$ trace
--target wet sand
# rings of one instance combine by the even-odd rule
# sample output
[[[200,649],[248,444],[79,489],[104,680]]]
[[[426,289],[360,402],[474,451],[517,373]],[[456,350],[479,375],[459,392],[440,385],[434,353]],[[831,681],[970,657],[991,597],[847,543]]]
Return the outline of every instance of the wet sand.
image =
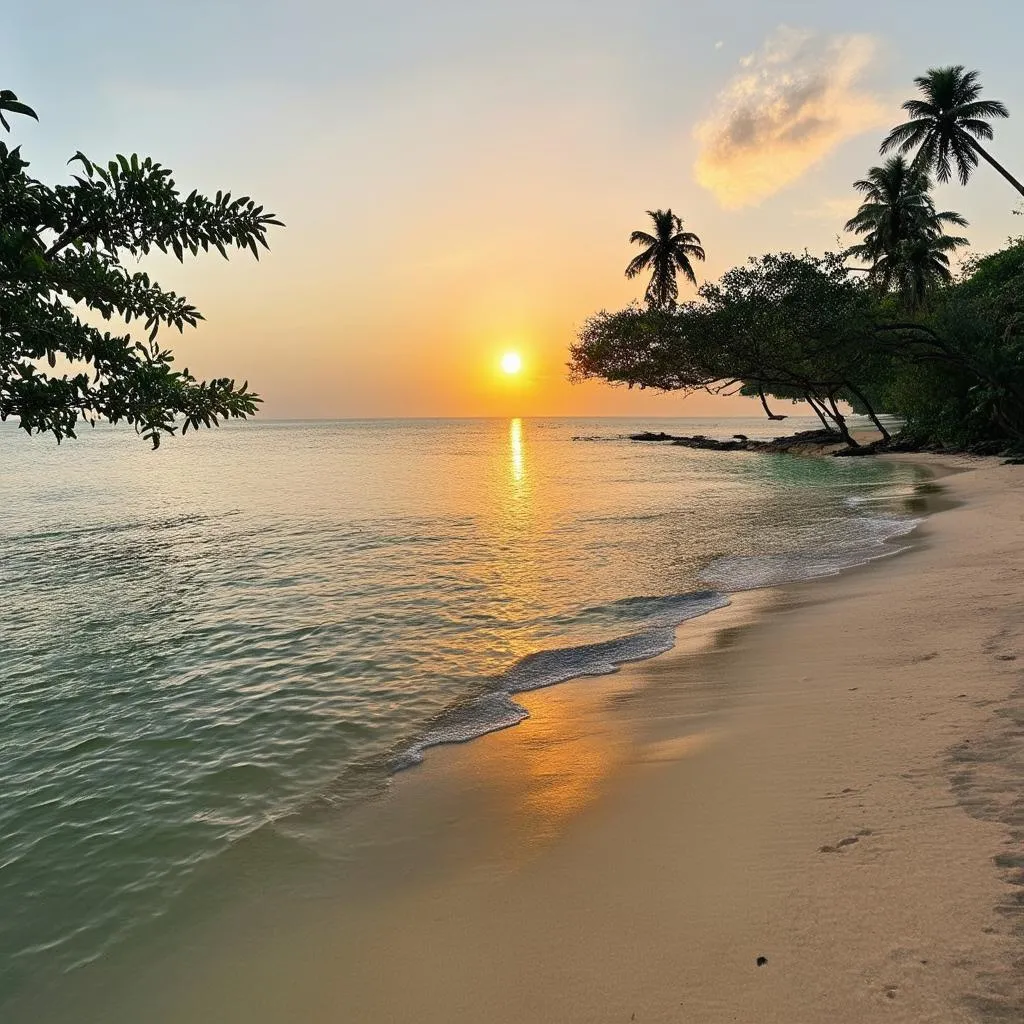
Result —
[[[315,844],[332,866],[301,894],[255,883],[251,901],[126,980],[106,979],[122,994],[105,1002],[104,1019],[173,1022],[588,1022],[936,1022],[1024,1020],[1021,925],[1024,852],[1024,468],[956,459],[958,472],[941,483],[962,505],[929,518],[913,551],[831,579],[740,596],[732,608],[683,627],[676,652],[603,679],[577,681],[523,697],[533,717],[519,728],[430,754],[422,767],[399,776],[389,795],[336,825],[326,818]]]

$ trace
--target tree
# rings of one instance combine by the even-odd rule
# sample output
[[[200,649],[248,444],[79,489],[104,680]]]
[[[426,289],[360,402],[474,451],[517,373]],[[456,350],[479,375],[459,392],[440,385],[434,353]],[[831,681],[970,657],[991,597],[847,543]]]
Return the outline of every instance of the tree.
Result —
[[[173,370],[173,354],[157,342],[161,328],[195,327],[203,317],[184,297],[162,289],[146,272],[126,270],[122,262],[158,251],[179,259],[214,248],[227,259],[228,248],[249,249],[258,259],[268,228],[282,223],[248,197],[218,192],[213,200],[194,191],[183,198],[168,169],[148,158],[121,156],[103,166],[78,153],[68,162],[81,168],[70,183],[51,187],[31,176],[19,148],[0,143],[0,420],[16,415],[28,434],[50,432],[59,440],[74,436],[79,421],[129,422],[155,449],[163,436],[254,414],[260,398],[228,377],[199,382],[188,370]],[[13,92],[0,91],[0,125],[11,131],[3,112],[38,118]],[[118,321],[124,329],[101,330],[98,321]],[[132,337],[131,321],[142,324],[143,337]]]
[[[965,239],[949,236],[934,229],[927,229],[916,238],[901,243],[898,248],[880,258],[873,268],[883,288],[896,290],[905,309],[913,312],[927,305],[929,297],[938,287],[951,284],[953,279],[948,253],[959,246],[966,243]]]
[[[632,307],[615,313],[599,313],[586,322],[571,350],[570,375],[575,379],[599,378],[633,387],[717,393],[744,392],[807,400],[815,412],[851,446],[856,446],[842,411],[842,402],[854,402],[874,419],[883,437],[887,436],[866,391],[890,357],[890,341],[878,338],[877,297],[865,283],[851,279],[841,255],[818,256],[782,254],[759,257],[727,272],[718,283],[705,283],[699,290],[700,301],[669,309]]]
[[[847,250],[847,255],[871,263],[870,278],[881,290],[898,292],[905,307],[912,310],[921,307],[934,287],[952,282],[948,253],[969,241],[965,238],[945,234],[945,224],[967,225],[962,215],[951,211],[936,211],[930,195],[930,181],[924,172],[897,154],[880,167],[872,167],[866,178],[855,182],[854,187],[866,196],[857,213],[845,226],[846,230],[863,235],[861,242]]]
[[[981,156],[1024,196],[1024,185],[999,164],[977,140],[992,140],[994,132],[988,121],[1009,116],[1008,108],[1001,101],[980,99],[981,87],[978,71],[967,71],[963,64],[931,69],[914,80],[924,98],[907,100],[902,106],[912,119],[893,128],[880,148],[883,154],[895,148],[903,155],[917,149],[914,165],[926,173],[934,168],[938,181],[945,184],[952,178],[954,163],[961,184],[966,185]]]
[[[697,235],[683,230],[682,220],[670,210],[646,211],[654,224],[655,235],[640,230],[631,233],[629,243],[647,247],[629,263],[625,272],[627,278],[632,279],[647,270],[651,270],[651,279],[645,294],[646,301],[652,308],[665,309],[674,307],[678,295],[677,272],[681,271],[691,284],[696,285],[696,277],[691,260],[705,261],[705,252]]]

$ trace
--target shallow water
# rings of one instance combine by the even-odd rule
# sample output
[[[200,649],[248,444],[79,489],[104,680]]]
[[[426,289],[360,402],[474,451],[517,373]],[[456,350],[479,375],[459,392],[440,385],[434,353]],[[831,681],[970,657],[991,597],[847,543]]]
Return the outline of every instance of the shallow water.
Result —
[[[653,424],[619,419],[250,423],[188,438],[152,453],[131,432],[100,428],[60,447],[0,428],[0,468],[6,514],[0,526],[0,583],[7,601],[0,651],[0,1001],[115,952],[139,926],[172,910],[202,865],[213,866],[239,843],[257,841],[262,826],[315,804],[337,813],[378,791],[393,770],[414,764],[431,744],[467,739],[524,717],[514,694],[668,650],[677,624],[728,603],[730,591],[834,572],[888,551],[885,542],[913,528],[912,495],[919,472],[904,465],[704,452],[629,443],[622,435]],[[791,420],[779,431],[761,421],[661,421],[658,430],[761,436],[814,426]]]

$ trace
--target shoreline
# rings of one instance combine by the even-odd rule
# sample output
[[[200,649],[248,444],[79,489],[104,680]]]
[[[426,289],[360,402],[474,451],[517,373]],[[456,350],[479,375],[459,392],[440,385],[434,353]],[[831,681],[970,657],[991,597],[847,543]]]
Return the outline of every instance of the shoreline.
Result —
[[[922,519],[908,531],[895,533],[878,543],[879,552],[837,567],[832,571],[780,582],[767,581],[747,586],[723,587],[704,575],[697,582],[703,589],[673,596],[681,602],[706,600],[714,595],[725,599],[725,603],[688,616],[672,625],[641,626],[638,632],[622,634],[573,647],[541,648],[513,665],[505,675],[513,675],[526,662],[552,655],[625,648],[632,639],[661,630],[671,630],[674,639],[668,648],[640,654],[619,654],[605,659],[611,668],[594,673],[581,669],[578,673],[520,688],[497,688],[474,699],[504,698],[503,719],[482,724],[479,731],[468,731],[463,713],[472,706],[472,700],[440,714],[423,735],[401,749],[391,760],[389,778],[421,766],[430,752],[477,740],[493,732],[515,728],[531,718],[522,698],[533,691],[593,679],[600,675],[615,674],[674,653],[682,646],[692,652],[694,643],[684,643],[684,635],[691,634],[698,619],[710,619],[698,635],[704,638],[707,628],[714,634],[722,612],[744,595],[753,592],[799,586],[849,573],[910,549]],[[913,501],[920,502],[919,511],[926,517],[947,507],[931,485],[941,477],[965,470],[952,461],[974,457],[960,454],[932,457],[912,452],[883,452],[898,461],[928,470],[930,480],[916,486]],[[840,445],[810,438],[823,432],[810,431],[774,442],[751,442],[753,447],[713,449],[820,458],[835,455]],[[632,441],[667,440],[674,441],[709,440],[703,437],[680,439],[665,435],[631,435]],[[867,443],[872,434],[857,435]],[[894,550],[886,550],[889,545],[901,545]],[[437,734],[451,731],[451,737]]]
[[[573,683],[535,694],[531,722],[559,722],[579,700],[611,702],[635,720],[634,738],[598,734],[598,747],[620,751],[617,764],[588,764],[577,741],[547,766],[548,784],[521,793],[520,850],[483,882],[460,879],[440,900],[467,900],[429,940],[432,952],[415,998],[425,1020],[679,1020],[975,1021],[1021,1019],[1024,991],[1020,976],[1019,832],[1013,834],[1015,772],[1007,768],[1024,715],[1014,641],[1024,642],[1014,564],[1024,521],[1015,508],[1024,477],[988,458],[887,455],[937,469],[955,506],[928,518],[902,557],[876,560],[836,576],[739,595],[738,605],[705,618],[705,636],[685,639],[674,651],[628,669],[602,696]],[[458,750],[436,769],[437,785],[472,776],[505,745],[498,736],[482,741],[493,751]],[[524,822],[534,828],[540,793],[572,803],[571,821],[522,837]],[[406,1019],[414,1004],[368,985],[365,1018]],[[574,784],[555,782],[568,761],[585,766]],[[523,742],[537,754],[553,741],[549,730]],[[675,688],[681,674],[707,691],[701,697]],[[498,967],[478,949],[506,947]],[[468,1009],[446,1017],[456,991]],[[992,568],[1005,591],[993,605]],[[515,982],[526,976],[541,987],[524,993]],[[673,804],[682,805],[679,822],[663,818]],[[429,895],[413,905],[436,908],[436,888]],[[412,957],[420,944],[401,942],[399,948]],[[604,791],[586,806],[588,785]]]
[[[1024,526],[1015,508],[1024,479],[993,460],[908,457],[904,461],[968,470],[943,480],[959,507],[929,517],[901,558],[880,558],[838,576],[738,594],[730,607],[684,624],[675,650],[618,672],[516,695],[533,715],[523,726],[439,750],[337,834],[317,837],[322,848],[351,846],[353,837],[385,834],[370,863],[345,860],[343,885],[329,879],[298,906],[258,899],[129,985],[122,1013],[106,1019],[193,1020],[644,1021],[959,1021],[1020,1019],[1023,993],[1014,969],[1020,908],[1007,875],[1021,868],[1009,843],[1016,796],[1016,729],[1024,724],[1015,643],[1024,659],[1017,548]]]

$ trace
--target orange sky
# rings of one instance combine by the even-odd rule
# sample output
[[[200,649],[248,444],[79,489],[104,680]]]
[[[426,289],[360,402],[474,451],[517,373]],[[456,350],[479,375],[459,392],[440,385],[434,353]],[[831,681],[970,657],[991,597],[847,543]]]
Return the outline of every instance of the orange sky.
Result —
[[[139,150],[173,167],[182,187],[250,193],[285,220],[264,260],[206,258],[183,267],[164,259],[151,266],[162,285],[186,293],[208,318],[198,330],[172,340],[180,361],[198,374],[246,378],[265,398],[264,415],[278,417],[758,414],[757,402],[630,392],[596,384],[573,386],[564,377],[568,346],[587,315],[642,298],[645,282],[624,280],[630,230],[646,227],[645,209],[671,206],[704,241],[710,278],[758,252],[837,248],[842,225],[857,205],[850,183],[878,160],[877,143],[928,64],[955,59],[982,69],[987,95],[1007,101],[1016,116],[998,127],[993,152],[1011,168],[1024,167],[1024,110],[1020,98],[1016,33],[1006,30],[1007,7],[980,0],[969,19],[920,19],[924,3],[866,0],[854,10],[833,5],[659,0],[522,0],[515,4],[398,0],[373,5],[312,0],[147,5],[122,18],[123,0],[99,0],[88,11],[60,0],[61,20],[45,5],[21,5],[8,25],[9,86],[39,111],[42,123],[18,123],[17,136],[41,176],[62,179],[67,157],[79,148],[95,158]],[[984,165],[969,187],[945,186],[937,202],[970,218],[966,233],[983,252],[1021,228],[1010,189]],[[507,348],[522,352],[526,370],[516,383],[499,374],[497,362]],[[85,49],[92,55],[89,77],[62,73]],[[52,57],[45,64],[33,58],[42,46]]]

